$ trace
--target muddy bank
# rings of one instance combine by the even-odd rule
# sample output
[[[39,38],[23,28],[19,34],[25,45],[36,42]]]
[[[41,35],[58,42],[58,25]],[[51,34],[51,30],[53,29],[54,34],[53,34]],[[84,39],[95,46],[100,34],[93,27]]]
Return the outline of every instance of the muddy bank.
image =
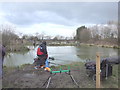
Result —
[[[46,86],[42,87],[42,86],[49,76],[50,74],[51,73],[47,72],[40,68],[41,69],[36,70],[32,67],[34,67],[34,65],[26,65],[24,66],[16,69],[12,69],[8,71],[7,69],[4,69],[3,82],[3,88],[46,88],[44,87]],[[72,74],[74,78],[77,82],[80,88],[95,88],[95,83],[91,78],[87,76],[85,66],[84,68],[84,63],[75,63],[70,65],[71,74]],[[64,73],[57,73],[56,75],[52,77],[51,82],[49,86],[49,88],[77,88],[77,87],[72,81],[69,75],[68,75]],[[109,85],[106,86],[106,81],[104,85],[101,85],[101,87],[117,88],[118,86],[116,85],[119,85],[115,83],[113,85],[113,83]],[[53,70],[59,70],[59,68],[60,66],[56,67],[52,67]],[[62,66],[62,69],[67,69],[67,66],[63,65],[65,66]],[[114,81],[115,82],[116,82],[115,79],[116,80],[114,76]]]

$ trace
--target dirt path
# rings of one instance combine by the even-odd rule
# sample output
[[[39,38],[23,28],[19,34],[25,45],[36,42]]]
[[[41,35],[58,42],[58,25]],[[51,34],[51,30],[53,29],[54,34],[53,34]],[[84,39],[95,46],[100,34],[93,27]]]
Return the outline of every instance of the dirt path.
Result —
[[[23,69],[17,70],[15,71],[10,73],[4,74],[3,81],[3,88],[46,88],[44,87],[46,86],[42,87],[43,84],[49,76],[50,74],[51,73],[47,72],[40,68],[41,69],[35,70],[33,67],[33,65],[29,65],[25,66]],[[84,69],[83,66],[75,66],[71,67],[71,74],[72,74],[74,78],[77,82],[80,88],[89,88],[87,87],[93,88],[95,87],[95,83],[88,77],[87,76],[85,71],[85,67]],[[65,73],[61,73],[56,74],[56,75],[52,77],[51,82],[49,86],[49,88],[77,88],[77,86],[73,83],[71,78],[70,77],[70,76]]]

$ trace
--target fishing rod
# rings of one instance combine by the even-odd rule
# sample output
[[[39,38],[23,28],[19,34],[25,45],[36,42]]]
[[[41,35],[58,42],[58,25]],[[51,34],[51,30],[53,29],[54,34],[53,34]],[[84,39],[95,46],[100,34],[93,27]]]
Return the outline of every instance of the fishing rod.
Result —
[[[69,75],[72,80],[72,81],[77,87],[78,89],[79,87],[79,85],[71,74],[71,71],[69,66],[67,70],[65,68],[65,70],[61,68],[63,67],[60,67],[60,70],[55,71],[51,70],[50,72],[50,76],[48,78],[42,86],[42,87],[46,85],[44,84],[48,84],[46,86],[47,89],[49,87],[51,80],[51,78],[55,75],[57,74],[55,73],[63,73],[64,72],[68,75]],[[57,63],[52,63],[55,64]]]
[[[52,57],[49,57],[49,59],[62,61],[66,62],[70,62],[72,60],[65,60]],[[87,62],[91,61],[91,59],[87,59],[87,58],[81,62]]]
[[[62,66],[64,64],[53,63],[54,62],[49,62],[49,63]],[[82,71],[80,70],[74,70],[74,69],[71,71]]]
[[[51,62],[48,63],[59,65],[63,65],[61,64]]]
[[[51,82],[52,77],[55,75],[57,74],[55,73],[63,73],[64,72],[69,75],[72,80],[72,81],[79,89],[79,85],[71,74],[70,66],[68,66],[68,69],[62,69],[62,67],[60,67],[60,70],[54,71],[51,69],[50,71],[50,75],[43,85],[42,86],[42,87],[46,85],[44,84],[48,84],[46,86],[46,88],[48,88]],[[50,57],[47,59],[51,60],[55,60],[55,58],[54,57]],[[47,63],[56,64],[62,66],[62,64],[58,64],[53,62],[49,62]]]
[[[64,60],[52,57],[49,57],[49,59],[54,60],[58,60],[68,62],[71,60]]]

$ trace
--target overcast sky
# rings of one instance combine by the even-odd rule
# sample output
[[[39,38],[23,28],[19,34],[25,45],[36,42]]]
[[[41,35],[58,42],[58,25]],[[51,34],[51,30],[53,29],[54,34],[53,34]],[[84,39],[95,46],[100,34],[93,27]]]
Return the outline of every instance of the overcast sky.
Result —
[[[117,21],[118,17],[118,3],[116,2],[76,2],[72,3],[74,2],[37,2],[31,3],[26,2],[8,3],[4,3],[0,2],[0,24],[11,24],[15,26],[16,28],[16,32],[21,32],[27,34],[33,34],[37,32],[39,33],[43,33],[47,35],[58,35],[69,36],[73,35],[73,34],[78,27],[84,25],[88,26],[96,24],[104,24],[108,21],[112,20]]]

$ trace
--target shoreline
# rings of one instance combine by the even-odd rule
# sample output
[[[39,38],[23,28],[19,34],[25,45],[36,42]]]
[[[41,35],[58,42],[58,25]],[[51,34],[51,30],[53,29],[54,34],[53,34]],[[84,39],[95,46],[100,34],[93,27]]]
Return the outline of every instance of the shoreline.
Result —
[[[78,42],[72,43],[60,44],[61,43],[55,44],[48,44],[48,46],[78,46],[82,45],[89,46],[95,46],[109,48],[120,49],[120,47],[117,43],[113,44],[112,42],[98,41],[94,42],[92,41],[88,41],[90,42],[80,42],[82,43]]]
[[[60,44],[58,43],[58,44],[49,44],[47,46],[80,46],[80,45],[85,45],[85,46],[98,46],[98,47],[105,47],[105,48],[114,48],[114,49],[120,49],[120,46],[116,44],[108,43],[106,44],[102,42],[99,42],[100,41],[93,43],[90,42],[90,43],[88,42],[87,43],[80,43],[79,41],[78,43],[66,43],[66,44]],[[34,47],[32,44],[27,44],[25,45],[25,44],[21,46],[20,45],[16,46],[16,45],[11,46],[13,47],[13,49],[10,49],[10,48],[9,49],[6,47],[6,50],[8,53],[11,53],[11,52],[23,52],[23,51],[29,51],[29,50],[32,50],[28,46],[33,46]],[[36,47],[36,46],[35,47]]]
[[[17,67],[12,69],[8,68],[8,72],[5,72],[5,66],[4,69],[3,84],[3,88],[41,88],[41,86],[46,80],[50,74],[49,72],[44,71],[44,69],[41,69],[41,68],[37,70],[33,69],[33,65],[31,64],[26,64],[24,65],[20,66],[22,67]],[[79,62],[77,62],[70,64],[62,65],[62,68],[63,70],[68,68],[69,65],[70,67],[71,73],[75,79],[78,83],[78,84],[80,87],[81,88],[95,88],[95,82],[91,79],[93,78],[88,77],[86,71],[85,67],[83,62],[77,63]],[[55,84],[50,84],[50,88],[76,88],[70,78],[69,75],[68,75],[64,73],[60,73],[62,74],[57,74],[54,78],[53,76],[52,83],[54,83]],[[117,72],[118,65],[116,68],[116,64],[113,69],[114,69],[113,72],[114,72],[113,75],[106,80],[101,82],[101,88],[118,88],[118,81],[116,81],[118,77],[117,73],[118,71]],[[61,66],[52,66],[53,70],[59,70]],[[108,81],[111,80],[111,82]]]
[[[79,47],[80,45],[91,46],[95,46],[108,48],[120,49],[120,46],[116,45],[109,45],[103,44],[105,45],[101,44],[96,44],[84,43],[80,43]]]

